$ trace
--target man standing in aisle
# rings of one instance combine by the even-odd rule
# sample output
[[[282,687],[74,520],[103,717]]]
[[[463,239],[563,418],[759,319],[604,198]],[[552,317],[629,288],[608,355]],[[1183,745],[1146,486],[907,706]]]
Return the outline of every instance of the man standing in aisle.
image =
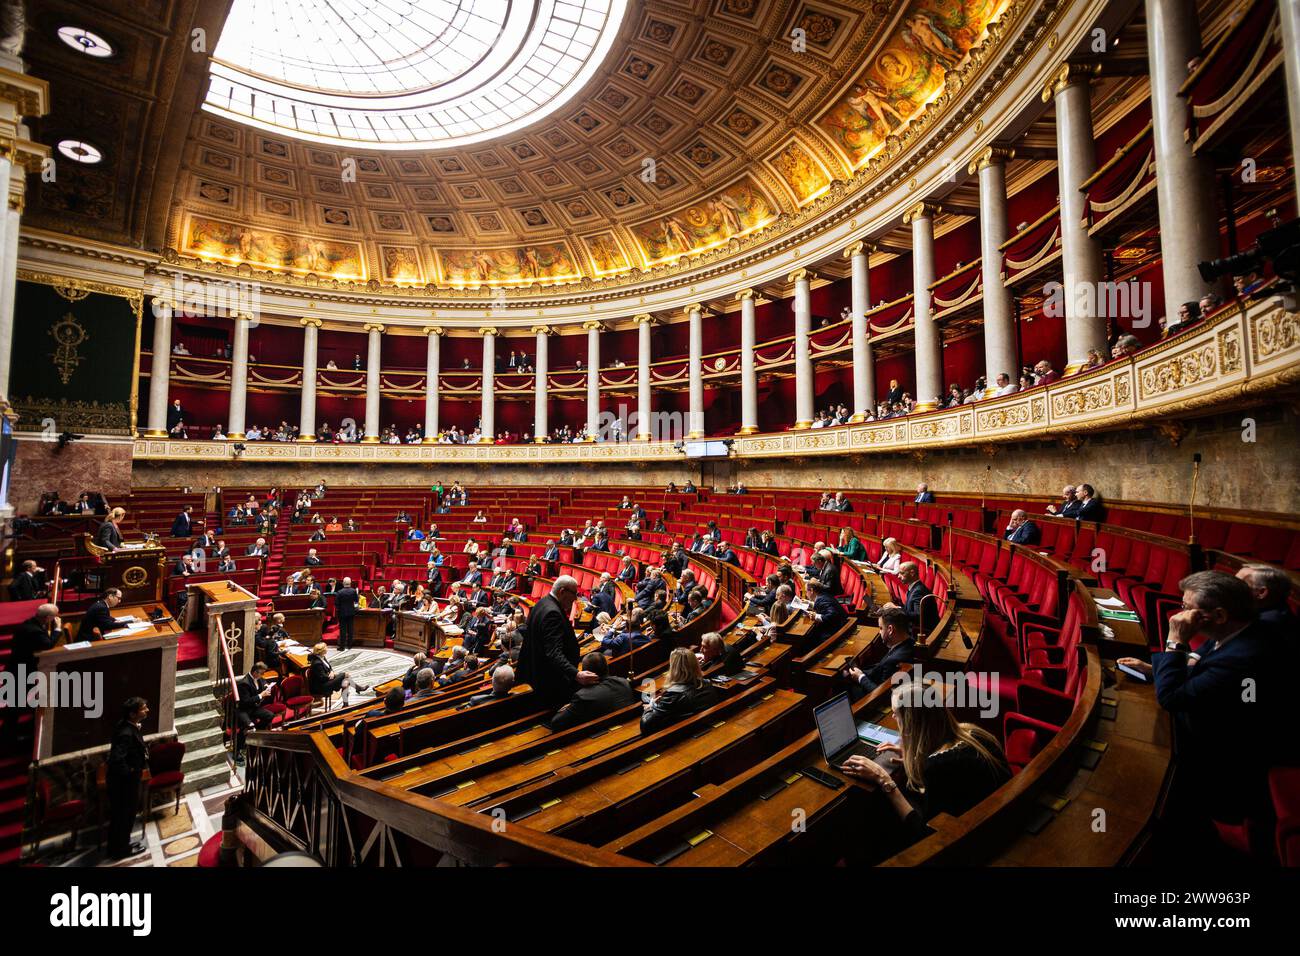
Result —
[[[339,625],[338,650],[348,650],[353,646],[354,636],[354,624],[359,598],[358,592],[353,585],[350,577],[344,577],[341,583],[341,587],[335,592],[335,607]]]

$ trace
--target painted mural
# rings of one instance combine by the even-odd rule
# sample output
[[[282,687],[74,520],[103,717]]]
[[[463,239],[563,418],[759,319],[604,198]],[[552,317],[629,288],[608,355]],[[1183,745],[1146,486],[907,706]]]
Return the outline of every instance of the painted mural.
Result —
[[[273,270],[305,274],[310,273],[346,280],[357,280],[366,278],[360,244],[299,235],[273,230],[252,227],[202,216],[192,216],[184,233],[183,252],[209,259],[216,259],[231,263],[244,263]]]
[[[380,246],[380,256],[384,280],[399,283],[417,283],[422,281],[423,274],[420,266],[418,252],[414,247],[402,246]]]
[[[817,123],[838,144],[855,168],[865,162],[887,138],[901,130],[942,90],[947,73],[959,66],[970,51],[981,43],[987,27],[1001,15],[1011,0],[913,0],[896,30],[841,98]]]
[[[822,165],[798,141],[793,141],[772,158],[771,163],[789,187],[801,205],[822,192],[830,183],[830,177]]]
[[[590,236],[583,237],[583,241],[586,245],[595,275],[602,275],[624,271],[630,267],[626,255],[612,232],[603,232]]]
[[[562,242],[549,242],[526,246],[501,248],[441,249],[437,251],[441,282],[470,285],[537,281],[550,282],[569,280],[581,277],[566,244]]]
[[[750,177],[745,178],[702,201],[663,217],[630,228],[645,252],[647,260],[652,263],[673,259],[681,255],[715,245],[764,225],[775,216],[775,209]]]

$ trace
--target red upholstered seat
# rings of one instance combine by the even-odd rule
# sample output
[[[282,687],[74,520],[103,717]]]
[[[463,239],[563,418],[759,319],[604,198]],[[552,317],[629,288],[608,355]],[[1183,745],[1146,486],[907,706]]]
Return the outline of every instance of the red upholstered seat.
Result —
[[[149,754],[149,766],[150,776],[147,787],[149,798],[147,806],[151,812],[153,805],[153,794],[175,789],[176,796],[174,812],[178,812],[184,776],[181,766],[186,750],[186,744],[178,739],[155,744],[151,748]]]

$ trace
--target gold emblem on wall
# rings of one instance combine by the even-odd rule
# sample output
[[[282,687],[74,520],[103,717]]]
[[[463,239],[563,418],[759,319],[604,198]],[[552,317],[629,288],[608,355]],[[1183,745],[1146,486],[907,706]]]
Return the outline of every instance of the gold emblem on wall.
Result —
[[[147,582],[148,576],[146,569],[140,566],[130,566],[123,572],[122,579],[123,583],[129,588],[136,588],[142,586]]]
[[[68,313],[50,328],[49,333],[56,341],[56,348],[51,357],[59,373],[62,383],[66,386],[81,360],[78,349],[89,337],[83,326],[78,323],[72,313]]]

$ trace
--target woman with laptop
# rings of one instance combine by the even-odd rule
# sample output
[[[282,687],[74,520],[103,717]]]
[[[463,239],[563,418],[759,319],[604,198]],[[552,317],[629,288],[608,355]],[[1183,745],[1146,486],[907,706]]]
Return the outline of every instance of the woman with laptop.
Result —
[[[867,756],[849,756],[839,768],[846,775],[880,789],[909,832],[918,838],[926,832],[926,821],[940,812],[959,817],[1011,779],[1011,772],[1001,748],[991,734],[972,724],[959,722],[944,697],[943,689],[917,681],[906,681],[894,689],[891,702],[899,733],[899,743],[882,743],[876,748],[879,754],[894,752],[900,755],[905,779],[901,787],[886,769]]]

